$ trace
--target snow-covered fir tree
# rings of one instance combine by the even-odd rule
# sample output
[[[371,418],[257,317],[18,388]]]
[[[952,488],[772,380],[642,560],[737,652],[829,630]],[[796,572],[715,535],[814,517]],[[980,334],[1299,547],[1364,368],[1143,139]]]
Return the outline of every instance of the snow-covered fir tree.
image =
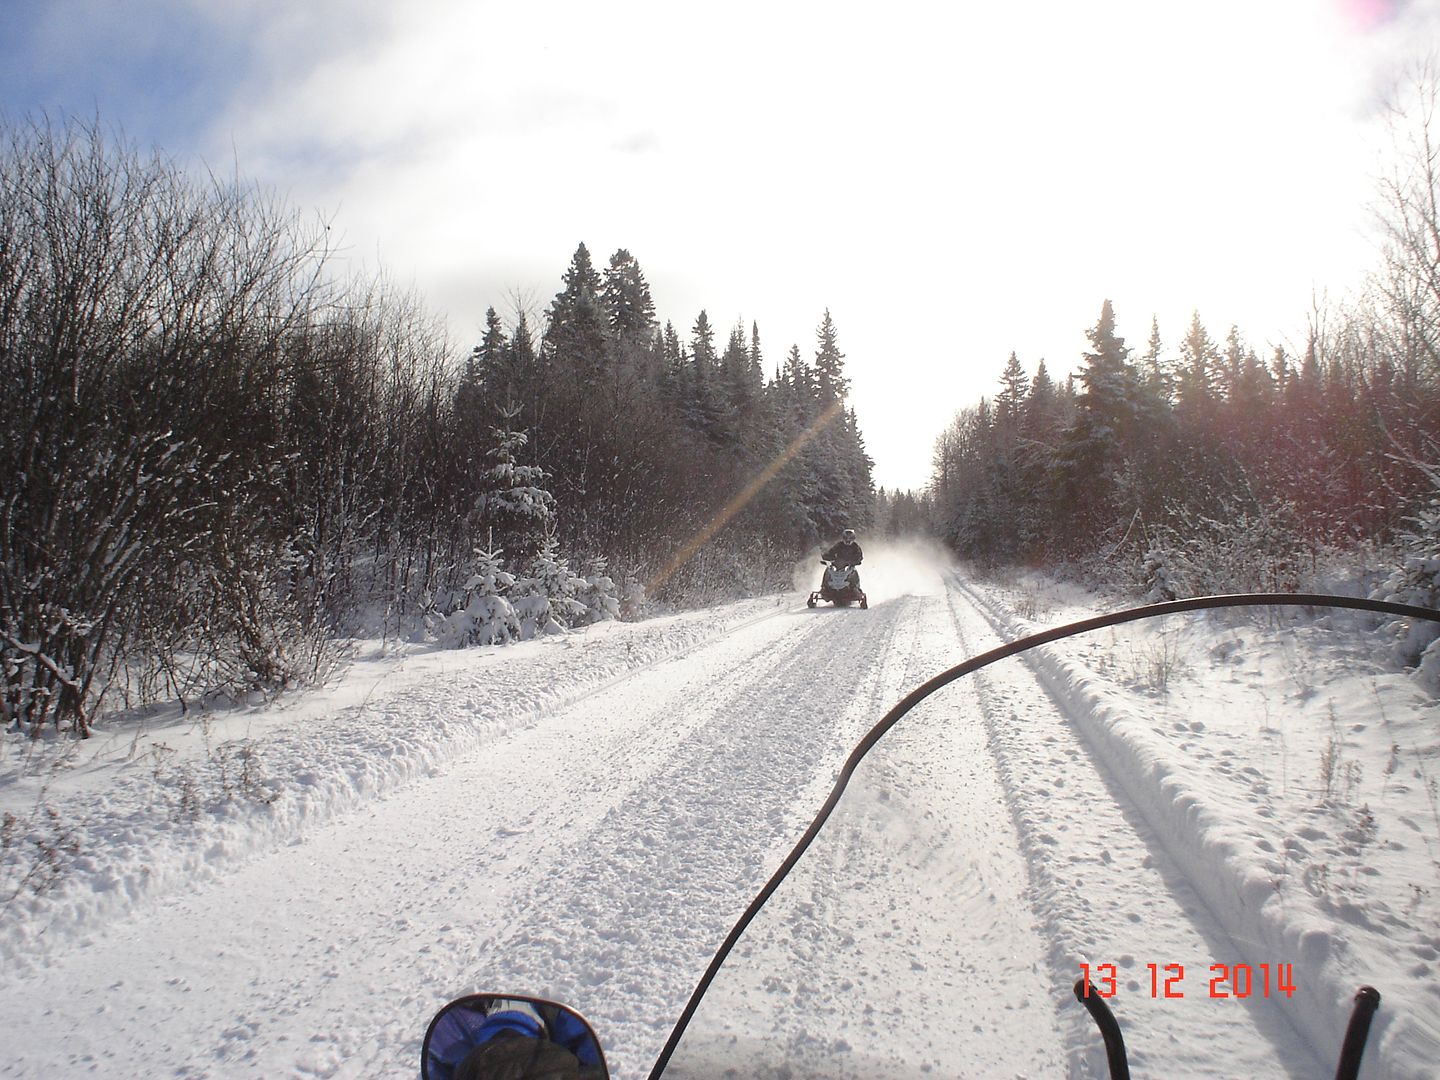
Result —
[[[556,501],[546,486],[548,477],[544,469],[535,465],[522,464],[517,460],[529,441],[526,433],[511,426],[519,413],[513,408],[501,411],[503,427],[494,430],[495,443],[488,452],[490,463],[482,474],[480,495],[475,506],[476,525],[487,529],[499,540],[501,547],[516,556],[524,556],[536,550],[552,529],[556,514]]]

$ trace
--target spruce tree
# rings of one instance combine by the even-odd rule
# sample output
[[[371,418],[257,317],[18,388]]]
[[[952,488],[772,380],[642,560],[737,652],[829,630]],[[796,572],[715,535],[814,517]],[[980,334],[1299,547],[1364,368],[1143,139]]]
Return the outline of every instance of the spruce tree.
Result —
[[[1158,326],[1158,318],[1152,316],[1152,326],[1146,350],[1140,359],[1138,377],[1143,391],[1156,398],[1170,404],[1172,398],[1171,379],[1165,367],[1162,351],[1162,342]]]
[[[682,406],[686,420],[692,430],[709,435],[714,431],[716,416],[715,387],[717,360],[714,347],[714,333],[705,310],[701,310],[692,329],[688,375]]]
[[[562,277],[563,288],[555,297],[547,313],[548,323],[543,344],[550,360],[562,370],[574,372],[582,377],[593,376],[605,367],[606,325],[600,302],[601,279],[592,264],[588,250],[582,242],[577,248],[569,268]]]
[[[813,372],[802,358],[798,345],[792,345],[787,355],[783,372],[783,381],[790,393],[790,403],[795,416],[802,419],[807,418],[811,413],[818,396],[818,391]]]
[[[656,325],[654,304],[648,284],[634,256],[628,250],[621,248],[612,256],[600,290],[600,301],[608,330],[622,343],[632,343],[646,339],[651,335]]]
[[[1175,391],[1176,407],[1185,417],[1187,424],[1199,429],[1208,427],[1216,403],[1219,354],[1196,310],[1189,329],[1181,344]]]
[[[493,306],[486,310],[485,331],[481,342],[473,352],[483,399],[492,406],[508,404],[515,400],[517,389],[514,377],[507,362],[508,342],[500,319]]]
[[[1036,373],[1031,383],[1024,407],[1023,428],[1028,437],[1033,440],[1047,439],[1057,427],[1058,407],[1057,390],[1043,359],[1038,362]]]
[[[1137,427],[1137,385],[1123,338],[1116,333],[1113,307],[1107,298],[1097,324],[1087,333],[1093,349],[1084,356],[1086,365],[1080,376],[1084,389],[1077,397],[1075,418],[1065,435],[1060,457],[1064,511],[1067,516],[1067,534],[1072,547],[1094,543],[1103,529],[1115,525],[1118,509],[1115,505],[1120,469],[1128,448],[1134,443]]]
[[[731,331],[726,348],[719,361],[719,403],[723,410],[722,424],[728,440],[743,442],[753,425],[754,412],[763,387],[763,380],[758,367],[753,365],[743,326],[738,321]]]
[[[503,409],[500,414],[502,426],[494,430],[494,443],[487,455],[491,463],[482,475],[481,492],[475,507],[476,527],[487,531],[490,548],[498,545],[515,556],[520,557],[533,553],[552,530],[557,508],[555,499],[546,486],[549,477],[544,469],[538,466],[521,464],[519,458],[528,441],[527,434],[513,426],[519,411],[515,409]]]
[[[816,385],[821,401],[827,403],[844,400],[848,394],[850,384],[844,373],[844,354],[838,349],[838,333],[827,307],[821,324],[817,329],[817,347],[814,366]]]
[[[1012,351],[1001,375],[1001,391],[996,400],[997,421],[1011,431],[1018,431],[1023,408],[1029,387],[1029,379],[1018,359],[1016,353]]]

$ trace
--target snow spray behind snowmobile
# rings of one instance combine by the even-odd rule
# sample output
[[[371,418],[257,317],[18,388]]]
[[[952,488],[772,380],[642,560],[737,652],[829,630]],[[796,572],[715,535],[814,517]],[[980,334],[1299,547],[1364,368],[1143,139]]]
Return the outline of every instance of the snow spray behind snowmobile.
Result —
[[[1168,614],[1237,607],[1350,609],[1440,624],[1440,612],[1398,603],[1308,594],[1257,594],[1180,600],[1103,615],[1032,634],[978,655],[931,678],[900,701],[864,736],[846,761],[826,801],[795,846],[725,938],[688,1001],[649,1076],[649,1080],[717,1080],[721,1078],[919,1080],[923,1077],[993,1075],[959,1066],[937,1068],[934,1040],[958,1045],[992,1019],[994,988],[957,975],[943,984],[953,988],[953,1001],[917,999],[898,1011],[883,995],[867,998],[867,977],[893,974],[883,954],[864,954],[864,944],[902,953],[904,927],[887,911],[867,938],[833,927],[822,903],[806,891],[796,909],[783,916],[776,937],[800,964],[793,977],[773,966],[765,938],[777,926],[751,926],[829,822],[865,758],[908,712],[951,682],[1030,649],[1076,635]],[[594,1030],[573,1010],[536,997],[479,994],[460,998],[443,1007],[431,1023],[422,1048],[422,1080],[492,1080],[532,1077],[604,1080],[609,1074]],[[1088,970],[1073,985],[1073,994],[1099,1028],[1110,1080],[1128,1080],[1131,1073],[1118,1019],[1107,1001],[1124,1001],[1114,965],[1102,964],[1098,980]],[[1336,1080],[1355,1080],[1381,997],[1373,987],[1361,986],[1354,996],[1335,1071]],[[859,1004],[866,1044],[859,1045],[854,1028],[838,1039],[826,1025],[833,1001]],[[765,1035],[765,1021],[798,1003],[805,1012],[799,1038]],[[826,944],[838,953],[849,976],[832,987],[816,987],[825,978],[814,963]],[[1230,997],[1249,997],[1260,976],[1247,964],[1235,964]],[[1211,1076],[1233,1075],[1231,1048],[1216,1045]],[[1282,963],[1273,990],[1289,999],[1296,991]],[[891,801],[883,789],[874,804],[846,810],[858,817]],[[822,876],[845,871],[845,864],[825,864]],[[1131,979],[1125,991],[1137,998],[1139,981]],[[1075,817],[1084,815],[1084,799],[1076,798]],[[904,957],[912,969],[923,970],[922,962]],[[1246,990],[1238,992],[1242,968]]]
[[[807,607],[814,608],[821,601],[827,601],[837,606],[848,606],[853,603],[863,609],[868,608],[868,600],[858,583],[858,573],[853,566],[836,561],[825,564],[826,568],[822,576],[821,588],[811,593],[807,600]]]

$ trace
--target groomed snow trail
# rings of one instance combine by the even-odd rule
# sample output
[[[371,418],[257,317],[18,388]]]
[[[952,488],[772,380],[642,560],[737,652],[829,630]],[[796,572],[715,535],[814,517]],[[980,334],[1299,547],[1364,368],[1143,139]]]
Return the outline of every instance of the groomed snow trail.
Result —
[[[213,872],[177,888],[173,872],[119,917],[59,924],[35,965],[0,982],[13,1003],[0,1076],[415,1077],[427,1020],[445,999],[478,989],[537,993],[573,1003],[595,1022],[618,1080],[644,1077],[715,947],[811,819],[857,738],[913,687],[999,640],[982,593],[929,567],[887,588],[878,567],[867,575],[869,611],[779,607],[707,643],[594,684],[579,698],[563,689],[521,722],[485,720],[505,688],[506,651],[462,658],[421,697],[444,703],[450,678],[484,735],[432,753],[410,781],[362,791],[279,848],[248,843],[243,864],[217,845]],[[828,829],[744,940],[710,1005],[796,1062],[842,1065],[829,1076],[1103,1076],[1098,1036],[1068,992],[1082,962],[1116,965],[1135,1076],[1186,1080],[1220,1074],[1264,1078],[1328,1076],[1281,1017],[1263,1002],[1151,999],[1146,964],[1233,962],[1241,957],[1114,778],[1096,762],[1067,709],[1021,660],[1007,661],[924,702],[872,751]],[[422,706],[400,695],[382,704],[402,750],[404,724],[420,726]],[[535,677],[536,655],[509,670]],[[360,753],[391,752],[370,734]],[[759,1003],[759,1027],[740,1014]]]
[[[348,1076],[413,1075],[428,1016],[449,996],[483,988],[526,990],[575,1002],[603,1031],[618,1077],[643,1075],[713,948],[816,808],[852,742],[896,697],[933,672],[876,660],[912,652],[891,643],[934,598],[899,596],[868,611],[792,609],[627,679],[543,718],[531,729],[496,740],[437,776],[424,779],[238,869],[123,918],[21,983],[31,1020],[8,1041],[2,1075]]]
[[[1027,900],[1027,870],[1007,803],[990,757],[973,689],[963,684],[949,688],[911,711],[874,746],[855,772],[825,829],[748,929],[710,990],[664,1076],[680,1079],[739,1076],[779,1080],[911,1080],[922,1076],[1062,1078],[1065,1059],[1048,974],[1046,937]],[[938,577],[890,655],[877,661],[904,673],[903,688],[870,717],[875,722],[913,688],[963,659]]]

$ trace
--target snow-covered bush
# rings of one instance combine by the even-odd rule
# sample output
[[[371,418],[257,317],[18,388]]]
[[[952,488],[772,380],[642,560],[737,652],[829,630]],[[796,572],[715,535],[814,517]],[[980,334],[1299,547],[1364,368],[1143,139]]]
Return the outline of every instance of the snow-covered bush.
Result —
[[[787,590],[793,587],[792,577],[794,553],[763,538],[749,535],[718,536],[701,547],[682,563],[671,566],[659,575],[649,597],[660,603],[684,606],[705,606],[737,598]]]
[[[1162,542],[1152,543],[1145,551],[1141,561],[1140,583],[1146,603],[1158,603],[1178,599],[1185,587],[1177,577],[1177,553],[1170,542],[1171,537],[1166,536]]]
[[[1371,598],[1431,608],[1440,607],[1440,500],[1436,500],[1412,520],[1415,527],[1401,537],[1402,563],[1371,594]],[[1440,691],[1440,626],[1432,622],[1416,620],[1398,620],[1386,625],[1395,638],[1393,654],[1396,661],[1406,666],[1417,667],[1422,682],[1432,690]]]
[[[576,597],[586,608],[584,615],[580,617],[577,624],[588,624],[620,618],[621,608],[621,592],[608,571],[608,562],[602,555],[592,559],[581,577]]]
[[[645,585],[640,579],[637,572],[632,571],[626,574],[618,596],[619,618],[626,619],[639,618],[649,606],[649,596]]]
[[[1291,592],[1299,590],[1304,578],[1307,545],[1292,508],[1286,504],[1232,504],[1226,517],[1216,517],[1179,512],[1173,523],[1152,530],[1140,566],[1141,584],[1147,597],[1154,601],[1211,594],[1246,592]]]
[[[434,616],[430,628],[441,643],[453,647],[500,644],[519,639],[522,634],[521,620],[515,608],[504,594],[515,585],[515,577],[503,569],[502,552],[496,550],[476,549],[477,567],[461,588],[438,590],[433,601]]]
[[[586,584],[585,580],[574,573],[565,557],[559,555],[557,543],[553,537],[547,539],[533,560],[526,576],[517,579],[513,590],[514,606],[520,622],[522,638],[528,639],[539,633],[549,634],[560,633],[580,620],[587,613],[587,606],[576,597]]]

